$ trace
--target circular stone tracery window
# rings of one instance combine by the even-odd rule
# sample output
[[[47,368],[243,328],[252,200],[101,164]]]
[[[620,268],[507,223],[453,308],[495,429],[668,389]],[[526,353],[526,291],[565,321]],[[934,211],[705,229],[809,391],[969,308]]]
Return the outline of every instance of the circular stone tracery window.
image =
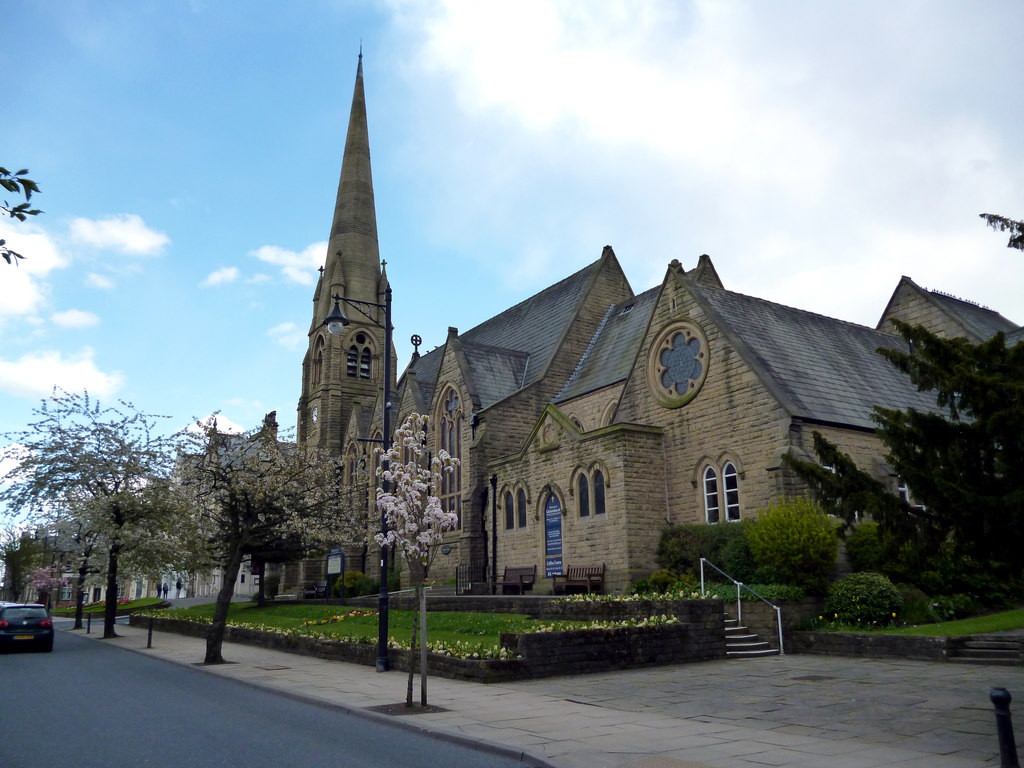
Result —
[[[708,343],[701,329],[689,322],[671,324],[660,333],[651,349],[648,365],[648,382],[655,399],[664,406],[675,408],[686,404],[697,394],[706,378],[709,364]]]

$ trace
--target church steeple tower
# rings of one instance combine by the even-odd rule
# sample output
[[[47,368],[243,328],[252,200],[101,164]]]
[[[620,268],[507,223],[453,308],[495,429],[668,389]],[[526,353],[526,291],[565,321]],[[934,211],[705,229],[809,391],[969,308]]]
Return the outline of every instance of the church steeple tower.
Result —
[[[370,156],[366,107],[363,80],[362,55],[360,51],[340,179],[328,245],[324,276],[325,284],[332,289],[319,295],[316,319],[323,320],[333,307],[330,296],[343,288],[346,298],[376,303],[381,273]]]
[[[303,363],[302,392],[298,407],[298,439],[300,443],[311,442],[340,455],[344,431],[356,409],[371,409],[383,383],[383,313],[365,306],[366,315],[349,306],[342,306],[352,323],[341,336],[330,336],[321,325],[333,307],[334,295],[358,302],[381,303],[387,280],[381,271],[371,170],[366,107],[363,80],[362,55],[360,51],[340,177],[325,261],[313,297],[314,309],[309,332],[309,348]]]

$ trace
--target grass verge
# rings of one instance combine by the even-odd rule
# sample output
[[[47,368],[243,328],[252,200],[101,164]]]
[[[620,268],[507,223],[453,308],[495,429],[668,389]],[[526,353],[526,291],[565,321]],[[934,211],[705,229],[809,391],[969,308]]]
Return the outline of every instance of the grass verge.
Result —
[[[233,603],[229,609],[228,624],[313,636],[332,637],[359,642],[375,642],[378,635],[378,616],[376,610],[366,610],[335,606],[320,606],[301,604],[274,604],[263,607],[244,603]],[[552,626],[552,622],[541,622],[520,614],[492,614],[472,612],[431,612],[427,616],[428,644],[447,646],[459,644],[471,646],[496,647],[501,633],[538,631]],[[388,614],[389,637],[403,647],[407,647],[412,635],[414,612],[391,609]],[[158,615],[175,618],[211,621],[215,607],[212,603],[185,608],[162,611]],[[559,630],[586,627],[588,622],[557,622]]]

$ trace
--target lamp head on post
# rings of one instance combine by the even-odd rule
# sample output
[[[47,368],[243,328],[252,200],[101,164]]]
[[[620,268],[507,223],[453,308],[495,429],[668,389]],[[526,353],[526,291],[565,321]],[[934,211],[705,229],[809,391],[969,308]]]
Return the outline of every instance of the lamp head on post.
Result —
[[[350,321],[344,313],[340,305],[341,297],[337,295],[333,295],[334,305],[332,310],[322,323],[327,327],[328,332],[333,335],[341,334]]]

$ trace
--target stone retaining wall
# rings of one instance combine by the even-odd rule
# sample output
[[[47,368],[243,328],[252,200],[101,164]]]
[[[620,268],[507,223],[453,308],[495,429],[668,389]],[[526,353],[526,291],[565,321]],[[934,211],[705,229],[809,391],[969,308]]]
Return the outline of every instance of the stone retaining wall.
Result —
[[[468,659],[429,654],[428,669],[430,675],[486,683],[662,664],[689,662],[725,658],[724,625],[720,604],[717,610],[707,604],[717,601],[678,601],[693,603],[681,623],[654,627],[633,627],[501,635],[501,645],[520,657],[513,659]],[[357,643],[296,636],[228,626],[224,640],[326,659],[375,666],[377,657],[376,643]],[[164,618],[153,618],[153,630],[203,637],[208,633],[209,625]],[[405,671],[409,669],[410,652],[390,648],[388,653],[392,668]],[[133,626],[148,627],[149,617],[132,617]]]
[[[948,637],[885,635],[875,633],[821,632],[798,631],[792,633],[790,650],[797,653],[828,655],[858,656],[874,658],[895,658],[932,661],[947,661],[951,655],[951,643]]]

